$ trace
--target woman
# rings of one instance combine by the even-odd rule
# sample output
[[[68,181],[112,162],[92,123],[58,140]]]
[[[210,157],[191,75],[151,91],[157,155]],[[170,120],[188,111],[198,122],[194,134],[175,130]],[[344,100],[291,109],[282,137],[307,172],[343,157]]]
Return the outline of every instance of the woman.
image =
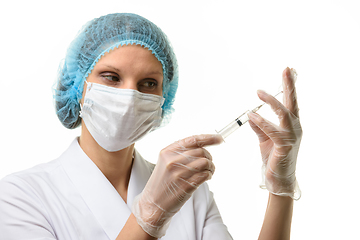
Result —
[[[176,58],[164,33],[151,22],[135,14],[111,14],[93,20],[86,24],[69,48],[64,64],[61,69],[55,95],[57,114],[63,125],[68,128],[77,128],[81,123],[81,134],[58,159],[6,177],[0,183],[0,239],[172,239],[232,239],[223,223],[211,193],[204,182],[212,177],[215,168],[209,153],[203,147],[223,142],[220,135],[197,135],[175,142],[161,151],[156,166],[144,160],[134,148],[134,142],[169,120],[177,87],[178,76]],[[292,204],[297,188],[295,173],[296,158],[301,137],[301,128],[299,123],[293,72],[287,68],[283,73],[285,106],[263,91],[258,93],[260,98],[271,105],[280,118],[280,126],[273,125],[257,114],[250,114],[250,124],[259,137],[264,166],[265,187],[271,192],[260,239],[287,239],[290,235]]]

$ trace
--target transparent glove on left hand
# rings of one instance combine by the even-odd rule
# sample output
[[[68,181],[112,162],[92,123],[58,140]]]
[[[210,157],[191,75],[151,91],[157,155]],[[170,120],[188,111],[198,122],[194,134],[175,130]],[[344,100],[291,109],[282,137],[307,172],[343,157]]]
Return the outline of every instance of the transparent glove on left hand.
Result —
[[[169,225],[171,219],[180,209],[191,196],[194,191],[204,182],[212,177],[215,169],[210,153],[202,147],[221,143],[223,141],[221,135],[196,135],[176,142],[161,151],[159,157],[157,164],[150,178],[141,194],[136,197],[133,203],[132,211],[142,229],[150,235],[157,238],[164,236]]]
[[[263,173],[265,182],[261,187],[276,195],[284,196],[288,196],[296,200],[300,199],[301,193],[296,178],[295,174],[297,157],[302,136],[302,130],[299,119],[299,111],[295,87],[296,73],[293,69],[286,68],[283,73],[283,82],[284,104],[280,103],[276,98],[262,91],[258,91],[259,98],[271,106],[273,110],[277,115],[280,122],[279,126],[276,125],[263,118],[258,113],[249,113],[250,122],[252,128],[258,136],[260,143],[260,147],[263,163]]]

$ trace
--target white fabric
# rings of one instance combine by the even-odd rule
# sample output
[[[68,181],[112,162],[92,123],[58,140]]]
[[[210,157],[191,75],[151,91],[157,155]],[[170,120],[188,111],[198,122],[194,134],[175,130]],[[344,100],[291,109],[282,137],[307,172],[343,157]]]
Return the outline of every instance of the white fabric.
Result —
[[[111,184],[97,167],[84,153],[75,139],[68,149],[57,159],[45,164],[39,165],[27,170],[9,175],[0,181],[0,240],[55,240],[77,240],[81,239],[88,240],[115,239],[128,219],[133,199],[141,192],[152,172],[154,165],[146,161],[136,152],[128,188],[127,205]],[[232,239],[223,223],[213,197],[206,184],[202,184],[199,188],[181,209],[173,218],[166,234],[161,240],[225,240]]]

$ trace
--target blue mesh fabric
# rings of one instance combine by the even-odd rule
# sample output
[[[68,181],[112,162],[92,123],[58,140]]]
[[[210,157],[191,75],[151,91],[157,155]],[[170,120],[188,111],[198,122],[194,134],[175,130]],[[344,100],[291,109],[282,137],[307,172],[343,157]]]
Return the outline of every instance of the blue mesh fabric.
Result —
[[[84,82],[93,69],[95,65],[104,54],[117,47],[130,44],[137,44],[149,49],[162,64],[164,77],[163,84],[163,96],[165,100],[163,107],[163,125],[167,123],[173,110],[173,105],[178,84],[178,69],[176,57],[166,36],[157,26],[148,20],[136,14],[124,13],[116,13],[103,16],[92,20],[86,24],[80,31],[69,47],[64,61],[60,66],[58,79],[54,91],[55,106],[58,118],[65,127],[71,129],[75,128],[81,124],[81,118],[79,117],[80,105],[80,101],[82,97]]]

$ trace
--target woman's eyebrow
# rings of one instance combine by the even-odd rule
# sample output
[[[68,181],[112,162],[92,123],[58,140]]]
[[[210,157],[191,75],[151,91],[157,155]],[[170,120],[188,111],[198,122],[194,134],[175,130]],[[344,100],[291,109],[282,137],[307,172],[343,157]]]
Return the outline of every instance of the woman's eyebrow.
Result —
[[[163,72],[162,71],[154,70],[156,71],[151,71],[145,73],[148,75],[163,75]],[[116,71],[117,72],[121,72],[121,70],[111,65],[103,64],[103,66],[110,68]]]
[[[150,75],[163,75],[163,72],[161,71],[151,71],[146,74]]]
[[[104,64],[104,66],[105,66],[114,70],[118,72],[121,72],[120,69],[117,68],[113,66]]]

